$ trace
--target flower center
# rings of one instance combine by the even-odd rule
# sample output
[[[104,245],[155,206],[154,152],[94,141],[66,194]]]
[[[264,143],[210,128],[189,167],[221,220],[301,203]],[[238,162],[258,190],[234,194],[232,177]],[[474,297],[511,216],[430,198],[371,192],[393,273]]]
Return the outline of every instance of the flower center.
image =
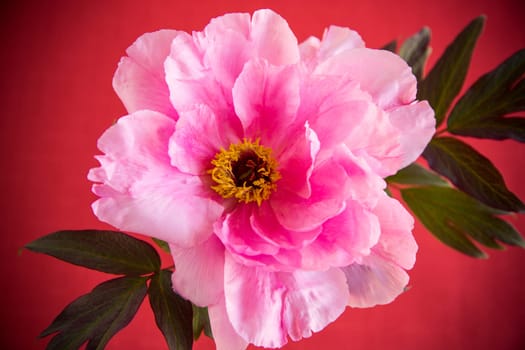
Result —
[[[211,188],[224,198],[235,198],[240,202],[248,203],[255,201],[259,205],[270,197],[271,193],[276,190],[276,181],[281,177],[277,169],[277,163],[271,155],[271,149],[260,145],[258,139],[254,142],[248,139],[244,139],[242,143],[235,144],[231,144],[228,150],[222,149],[211,162],[214,167],[208,171],[215,184]]]

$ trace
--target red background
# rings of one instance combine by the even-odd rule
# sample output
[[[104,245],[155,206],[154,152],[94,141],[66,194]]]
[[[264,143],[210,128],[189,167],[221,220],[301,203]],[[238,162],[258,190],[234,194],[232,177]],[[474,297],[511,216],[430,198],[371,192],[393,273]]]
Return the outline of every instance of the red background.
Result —
[[[2,288],[1,335],[1,349],[44,349],[47,340],[37,340],[36,336],[67,303],[109,276],[66,264],[49,257],[19,250],[25,243],[58,229],[107,228],[91,214],[90,204],[94,199],[86,175],[89,168],[95,166],[96,140],[103,131],[126,112],[111,87],[112,76],[121,55],[140,34],[162,28],[172,28],[189,31],[202,29],[211,17],[234,11],[251,11],[263,7],[273,8],[286,18],[301,42],[309,35],[321,35],[324,27],[334,23],[359,30],[369,47],[379,47],[394,38],[405,38],[426,24],[433,29],[431,65],[459,30],[473,18],[483,13],[488,15],[487,26],[475,52],[467,84],[525,45],[525,6],[523,1],[457,1],[449,0],[427,1],[348,1],[249,1],[245,0],[229,1],[6,1],[0,4],[0,96],[1,208],[2,240],[0,247]],[[417,264],[411,274],[411,289],[392,304],[371,309],[348,309],[337,321],[309,339],[287,345],[286,349],[456,349],[525,349],[525,251],[517,248],[490,252],[489,260],[474,260],[446,248],[418,225],[415,232],[420,248]],[[514,142],[472,141],[473,146],[484,152],[502,171],[510,188],[525,200],[524,171],[525,146]],[[107,349],[167,349],[155,323],[146,302],[133,322],[110,342]],[[213,349],[212,341],[205,339],[197,342],[196,349]],[[524,217],[510,219],[520,230],[525,231]]]

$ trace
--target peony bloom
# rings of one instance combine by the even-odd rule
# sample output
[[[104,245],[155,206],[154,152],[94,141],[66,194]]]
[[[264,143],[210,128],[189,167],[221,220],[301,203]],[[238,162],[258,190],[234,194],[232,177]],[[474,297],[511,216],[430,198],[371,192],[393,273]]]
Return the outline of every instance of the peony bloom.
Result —
[[[250,343],[273,348],[283,346],[289,338],[295,341],[319,331],[339,316],[347,306],[368,307],[391,302],[408,284],[407,270],[414,265],[417,246],[412,235],[413,219],[397,200],[386,196],[384,178],[416,160],[434,133],[433,112],[426,101],[416,102],[416,81],[406,63],[391,52],[367,49],[359,35],[350,29],[332,26],[326,30],[321,40],[312,37],[300,45],[284,19],[268,9],[253,14],[235,13],[213,19],[202,32],[159,31],[141,36],[122,59],[114,77],[114,88],[129,112],[103,134],[97,145],[104,155],[96,157],[102,166],[89,171],[94,193],[100,197],[92,206],[98,218],[123,230],[143,233],[169,242],[176,266],[173,276],[174,290],[197,305],[208,306],[212,329],[218,349],[232,350],[243,349]]]

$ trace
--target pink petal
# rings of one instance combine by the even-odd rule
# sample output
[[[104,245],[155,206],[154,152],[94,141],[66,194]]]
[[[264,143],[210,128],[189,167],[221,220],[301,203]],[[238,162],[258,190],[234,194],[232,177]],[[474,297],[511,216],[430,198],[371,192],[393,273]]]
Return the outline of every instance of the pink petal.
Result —
[[[277,156],[281,178],[278,183],[278,186],[296,194],[304,198],[310,197],[311,193],[310,178],[312,174],[316,157],[320,148],[320,142],[315,132],[306,124],[304,134],[289,140],[289,145],[282,153]]]
[[[235,32],[247,39],[249,39],[251,35],[251,21],[249,13],[227,13],[227,14],[214,18],[210,22],[204,29],[204,34],[207,40],[210,41],[220,40],[220,38],[230,31]],[[214,43],[206,42],[207,46]]]
[[[346,266],[365,256],[370,255],[370,250],[378,241],[380,234],[380,228],[378,218],[356,202],[348,201],[345,211],[336,217],[329,220],[323,225],[322,232],[315,241],[301,249],[302,263],[302,268],[310,270],[322,270],[337,266],[341,267]]]
[[[217,114],[229,112],[231,100],[229,93],[225,93],[219,84],[211,73],[210,68],[205,66],[203,59],[204,53],[196,45],[193,37],[186,33],[182,33],[173,40],[170,53],[165,62],[166,80],[170,93],[170,99],[174,107],[178,110],[182,110],[187,109],[199,104],[206,104]]]
[[[264,9],[253,12],[252,20],[252,29],[251,33],[257,56],[265,59],[273,65],[287,65],[297,63],[300,59],[297,39],[285,20],[279,15],[268,9]]]
[[[246,13],[231,13],[213,19],[199,36],[199,42],[200,46],[205,53],[204,58],[205,64],[210,67],[216,79],[223,87],[227,92],[231,90],[236,79],[241,72],[244,65],[254,54],[250,31],[251,29],[250,16]]]
[[[239,335],[233,328],[227,314],[224,298],[222,298],[221,302],[217,304],[208,306],[208,311],[212,332],[216,347],[216,350],[245,350],[249,343],[241,337]]]
[[[194,38],[186,32],[181,32],[171,43],[167,58],[164,62],[164,66],[166,73],[166,79],[169,85],[171,79],[182,80],[197,80],[205,76],[206,68],[203,62],[203,51],[195,45]]]
[[[177,114],[170,102],[168,87],[165,81],[164,62],[170,51],[170,47],[172,40],[181,33],[173,30],[161,30],[156,32],[144,34],[136,40],[134,44],[127,49],[128,57],[123,57],[120,62],[113,78],[113,87],[128,111],[130,113],[143,109],[148,109],[160,112],[176,119]]]
[[[409,269],[413,267],[416,258],[417,244],[412,234],[414,219],[400,203],[396,199],[389,197],[386,194],[381,197],[373,211],[380,221],[381,227],[381,236],[378,243],[373,249],[377,254],[381,255],[384,259],[392,262],[405,269]]]
[[[238,120],[232,118],[234,123],[223,120],[217,116],[205,105],[196,105],[194,108],[179,112],[179,119],[176,125],[176,130],[170,140],[169,147],[169,154],[171,158],[171,164],[183,172],[198,175],[203,175],[212,167],[211,162],[217,153],[223,148],[227,149],[230,144],[239,142],[240,136],[240,124]]]
[[[424,150],[426,146],[430,141],[435,132],[435,123],[434,112],[427,101],[420,102],[396,108],[390,112],[390,119],[393,125],[399,130],[400,134],[401,155],[402,159],[398,169],[391,169],[396,171],[414,162]]]
[[[383,191],[386,186],[385,181],[375,172],[371,169],[369,165],[364,159],[357,157],[349,150],[347,148],[341,147],[333,155],[334,159],[345,171],[351,185],[348,190],[349,192],[349,198],[360,203],[364,206],[370,208],[375,207],[379,198],[385,193]]]
[[[172,276],[173,287],[175,291],[183,297],[191,301],[198,306],[206,306],[218,303],[222,300],[224,288],[224,247],[213,234],[208,240],[198,245],[188,248],[183,248],[170,244],[170,248],[176,268]]]
[[[336,319],[344,310],[348,295],[344,275],[340,270],[336,269],[320,272],[311,272],[297,271],[293,273],[275,272],[266,271],[261,268],[247,267],[236,262],[227,253],[225,268],[225,287],[226,307],[229,318],[234,329],[242,337],[257,346],[272,347],[282,347],[287,341],[287,334],[294,340],[298,340],[322,329],[328,324]]]
[[[210,197],[210,191],[198,177],[181,174],[171,166],[168,154],[168,140],[174,130],[174,121],[164,115],[150,111],[140,111],[122,118],[99,138],[99,149],[106,153],[101,158],[101,167],[90,171],[88,176],[92,181],[103,182],[93,186],[93,192],[102,197],[91,206],[99,219],[125,231],[131,231],[153,236],[181,246],[191,246],[205,240],[211,235],[213,224],[223,211],[223,207]],[[193,217],[201,217],[198,221],[192,220]]]
[[[356,48],[356,49],[344,51],[337,55],[328,58],[317,67],[314,73],[318,74],[339,75],[346,74],[354,80],[360,83],[362,89],[371,94],[374,100],[381,108],[386,109],[409,103],[415,99],[416,93],[416,80],[412,73],[410,68],[399,56],[384,50],[376,50],[364,48]]]
[[[310,127],[315,131],[319,138],[322,148],[329,149],[335,145],[339,144],[348,138],[352,138],[352,133],[358,133],[363,120],[369,112],[371,100],[369,95],[360,90],[359,84],[345,77],[323,76],[315,76],[307,79],[301,86],[301,105],[298,112],[298,120],[306,120],[310,123]]]
[[[348,292],[345,287],[345,276],[340,270],[335,268],[324,271],[314,271],[310,272],[302,271],[297,271],[293,273],[287,281],[288,292],[285,300],[283,314],[284,327],[286,328],[291,339],[295,341],[311,336],[312,332],[318,332],[341,315],[346,306],[344,301],[348,296]]]
[[[366,110],[363,110],[363,119],[359,125],[349,134],[345,143],[356,155],[360,155],[367,159],[369,164],[376,173],[383,177],[386,177],[396,172],[399,168],[403,158],[403,151],[401,147],[401,136],[399,130],[393,126],[388,113],[369,104]]]
[[[299,53],[296,39],[285,21],[278,15],[270,10],[255,11],[250,24],[248,14],[230,14],[213,19],[203,32],[196,32],[192,37],[186,34],[176,38],[172,43],[171,52],[165,64],[166,78],[170,91],[170,99],[177,110],[195,103],[204,103],[210,106],[215,112],[227,110],[231,102],[231,89],[248,59],[259,58],[267,60],[270,64],[281,65],[296,63],[299,59]]]
[[[273,243],[283,249],[291,249],[296,250],[313,241],[321,232],[321,227],[318,227],[310,231],[305,231],[299,232],[288,230],[280,224],[271,207],[267,201],[262,203],[258,210],[254,211],[250,221],[253,229],[260,237]]]
[[[358,48],[364,48],[365,45],[361,37],[357,32],[345,27],[341,27],[332,25],[325,30],[320,44],[319,57],[320,61],[323,61],[328,58],[339,54],[347,50]]]
[[[317,60],[318,52],[320,45],[320,40],[314,36],[310,36],[303,42],[299,46],[301,61],[303,63],[309,68],[313,68],[318,64]]]
[[[345,201],[348,195],[348,178],[343,168],[334,162],[328,161],[315,169],[311,177],[312,195],[306,199],[295,194],[280,188],[274,193],[270,199],[271,206],[277,218],[284,228],[294,231],[309,231],[314,229],[321,225],[327,220],[341,213],[345,207]]]
[[[286,133],[286,129],[292,124],[300,101],[299,94],[299,77],[295,66],[286,66],[280,67],[271,65],[265,60],[254,60],[247,63],[234,85],[232,94],[234,101],[235,111],[242,123],[246,136],[254,140],[260,138],[262,144],[273,148],[274,152],[279,153],[279,149],[274,146],[279,144]]]
[[[369,307],[379,304],[388,304],[403,292],[409,281],[409,277],[405,270],[411,268],[415,262],[415,258],[417,250],[417,245],[411,233],[413,226],[414,220],[398,201],[384,194],[378,202],[373,211],[380,221],[381,229],[381,235],[377,244],[372,249],[371,254],[367,257],[363,258],[361,262],[352,264],[342,269],[346,275],[350,294],[349,305],[355,307]]]
[[[354,307],[371,307],[377,305],[387,304],[393,301],[397,296],[403,292],[409,281],[409,277],[405,270],[394,264],[383,259],[373,253],[368,257],[364,258],[361,264],[355,263],[341,269],[346,276],[350,296],[348,300],[348,305]]]
[[[254,231],[251,225],[251,218],[253,213],[257,211],[257,204],[247,204],[237,205],[234,210],[226,215],[220,224],[216,229],[216,233],[226,247],[237,254],[249,256],[266,255],[274,255],[279,249],[278,245],[271,241],[263,238]]]

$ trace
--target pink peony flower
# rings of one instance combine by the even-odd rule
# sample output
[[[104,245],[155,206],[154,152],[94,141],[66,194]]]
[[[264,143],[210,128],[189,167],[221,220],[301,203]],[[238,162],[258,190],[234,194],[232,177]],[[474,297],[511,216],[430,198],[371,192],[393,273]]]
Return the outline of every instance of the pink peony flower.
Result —
[[[417,246],[412,235],[413,219],[399,203],[386,195],[384,178],[417,159],[435,131],[433,113],[427,102],[416,102],[416,80],[405,62],[390,52],[365,48],[362,38],[350,29],[332,26],[326,30],[321,40],[312,37],[300,45],[284,19],[268,9],[253,14],[235,13],[213,19],[202,32],[189,33],[165,30],[143,35],[128,49],[114,76],[114,88],[129,112],[103,134],[97,145],[104,155],[96,157],[102,166],[89,171],[94,193],[101,197],[92,206],[98,218],[123,230],[150,235],[169,242],[176,266],[173,276],[174,290],[197,305],[208,306],[212,329],[218,349],[244,349],[249,343],[271,348],[284,346],[288,337],[295,341],[319,331],[339,316],[347,306],[366,307],[388,303],[398,296],[409,282],[406,271],[414,265]]]

